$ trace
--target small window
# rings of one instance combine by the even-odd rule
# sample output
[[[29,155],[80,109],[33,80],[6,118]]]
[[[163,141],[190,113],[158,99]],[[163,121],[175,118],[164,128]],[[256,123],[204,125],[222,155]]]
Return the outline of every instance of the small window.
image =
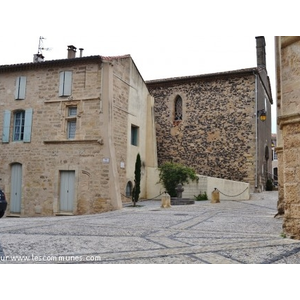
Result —
[[[77,116],[77,107],[76,106],[74,107],[69,107],[68,110],[68,116]]]
[[[70,96],[72,93],[72,71],[62,71],[64,72],[60,72],[60,76],[59,91],[59,96]]]
[[[21,100],[25,99],[26,89],[26,77],[24,76],[20,76],[16,79],[15,96],[15,100]]]
[[[131,197],[132,195],[132,190],[133,186],[131,181],[129,181],[126,186],[126,197]]]
[[[175,116],[174,120],[177,121],[183,120],[182,119],[182,98],[180,96],[176,96],[178,97],[175,100]]]
[[[71,120],[69,121],[68,122],[68,131],[67,135],[68,139],[73,139],[75,138],[76,128],[76,120]]]
[[[138,139],[139,131],[139,127],[132,125],[131,128],[131,145],[138,146]]]
[[[14,114],[14,122],[13,139],[15,141],[23,141],[24,135],[25,117],[25,111],[19,111]]]
[[[69,139],[73,139],[75,138],[76,130],[76,125],[77,107],[75,106],[71,106],[73,107],[68,107],[68,111],[67,126],[67,138]]]

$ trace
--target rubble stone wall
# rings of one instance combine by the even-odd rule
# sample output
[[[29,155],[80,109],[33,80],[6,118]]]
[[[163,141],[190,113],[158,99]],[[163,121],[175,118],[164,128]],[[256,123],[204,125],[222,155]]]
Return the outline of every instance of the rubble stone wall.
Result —
[[[230,76],[223,78],[203,79],[184,83],[164,84],[160,86],[149,85],[150,92],[155,97],[155,114],[157,139],[158,165],[168,161],[178,162],[194,168],[198,174],[215,177],[247,182],[253,187],[255,178],[255,118],[254,114],[255,100],[255,75],[244,76]],[[177,96],[181,96],[183,103],[182,112],[183,116],[181,121],[174,121],[174,102]]]

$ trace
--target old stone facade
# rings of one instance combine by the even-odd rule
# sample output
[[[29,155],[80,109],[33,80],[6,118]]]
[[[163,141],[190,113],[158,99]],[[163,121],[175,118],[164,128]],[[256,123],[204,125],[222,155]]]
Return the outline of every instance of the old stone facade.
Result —
[[[276,151],[278,155],[278,171],[279,187],[278,210],[278,214],[284,214],[283,228],[285,233],[292,238],[300,239],[300,169],[300,159],[299,155],[300,141],[300,89],[299,85],[300,77],[300,37],[294,36],[280,36],[275,38],[276,56],[277,92],[277,114],[278,118],[277,122],[278,126],[277,135],[277,146]]]
[[[156,168],[156,160],[154,122],[151,112],[153,108],[153,99],[150,95],[144,82],[130,56],[114,57],[91,56],[77,58],[73,54],[66,59],[0,66],[0,130],[2,134],[2,142],[0,146],[0,185],[5,191],[8,202],[7,216],[24,216],[68,214],[89,214],[121,208],[124,201],[128,201],[125,195],[129,196],[134,180],[134,165],[137,153],[140,153],[143,162],[142,179],[142,197],[147,197],[146,182],[148,168]],[[147,147],[146,135],[149,137],[151,145]]]
[[[265,53],[265,41],[263,37],[257,37],[257,67],[248,69],[212,74],[148,81],[147,85],[155,100],[155,115],[157,138],[158,165],[168,161],[178,162],[194,168],[198,174],[239,181],[249,182],[252,191],[261,191],[265,189],[266,180],[271,170],[271,113],[272,95],[266,68]],[[263,122],[259,118],[262,112],[266,113],[267,119]]]

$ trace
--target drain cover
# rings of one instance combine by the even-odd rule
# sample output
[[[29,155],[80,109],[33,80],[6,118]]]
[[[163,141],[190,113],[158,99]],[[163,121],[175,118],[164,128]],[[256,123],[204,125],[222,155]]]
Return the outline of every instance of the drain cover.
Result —
[[[182,214],[178,213],[180,214],[173,214],[176,216],[188,216],[188,214]]]

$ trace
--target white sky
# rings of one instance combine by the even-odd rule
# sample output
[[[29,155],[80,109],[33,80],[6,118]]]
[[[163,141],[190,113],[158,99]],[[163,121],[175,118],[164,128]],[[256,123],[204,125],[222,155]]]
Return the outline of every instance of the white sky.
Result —
[[[144,80],[219,72],[247,68],[256,66],[256,47],[255,36],[266,36],[267,67],[271,82],[274,102],[276,101],[275,78],[274,35],[282,35],[276,30],[281,28],[277,19],[284,9],[278,0],[265,3],[257,0],[245,2],[233,0],[223,1],[210,0],[208,4],[198,0],[187,0],[183,1],[173,0],[153,0],[148,2],[141,0],[111,0],[103,1],[87,0],[81,1],[59,0],[46,1],[26,0],[3,0],[1,4],[0,33],[0,65],[31,62],[34,54],[38,51],[39,36],[45,37],[44,47],[52,50],[42,52],[47,60],[66,58],[67,54],[67,45],[73,45],[78,48],[84,48],[83,56],[100,55],[109,56],[130,54],[137,66]],[[276,133],[276,102],[272,110],[272,131]],[[284,3],[295,2],[289,0]],[[294,14],[292,9],[289,14]],[[259,8],[260,12],[255,11]]]

